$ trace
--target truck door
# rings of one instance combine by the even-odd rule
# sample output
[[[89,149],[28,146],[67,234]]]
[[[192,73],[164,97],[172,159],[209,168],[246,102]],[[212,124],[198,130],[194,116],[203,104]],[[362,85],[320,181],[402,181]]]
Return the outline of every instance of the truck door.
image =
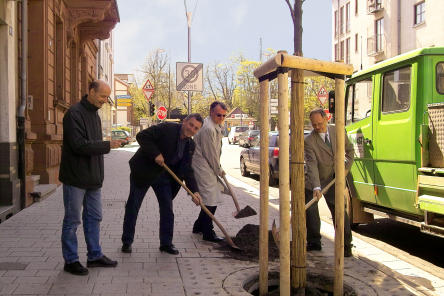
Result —
[[[355,153],[354,163],[351,169],[351,173],[354,187],[357,197],[361,200],[372,203],[376,203],[374,191],[374,158],[373,135],[373,109],[374,109],[372,97],[373,97],[373,85],[372,76],[368,76],[347,84],[346,95],[346,106],[347,134],[354,147]]]
[[[378,111],[375,115],[374,122],[374,137],[373,144],[374,148],[376,196],[377,204],[383,206],[403,211],[409,211],[415,202],[416,189],[415,172],[416,165],[415,160],[415,138],[416,100],[412,100],[412,82],[417,80],[412,78],[416,72],[417,64],[401,66],[396,69],[387,71],[377,77],[381,84],[380,98],[375,105]]]

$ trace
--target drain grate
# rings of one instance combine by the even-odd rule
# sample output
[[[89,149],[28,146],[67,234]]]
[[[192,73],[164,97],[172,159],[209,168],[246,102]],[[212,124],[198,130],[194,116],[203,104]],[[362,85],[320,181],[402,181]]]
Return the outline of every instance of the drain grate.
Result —
[[[9,262],[0,262],[0,270],[25,270],[29,263],[10,262]]]

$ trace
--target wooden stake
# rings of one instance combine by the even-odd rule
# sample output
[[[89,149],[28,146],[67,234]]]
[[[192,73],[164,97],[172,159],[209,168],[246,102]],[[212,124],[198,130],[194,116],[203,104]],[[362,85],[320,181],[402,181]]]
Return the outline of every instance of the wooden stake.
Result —
[[[261,121],[260,138],[260,175],[264,177],[260,177],[260,220],[259,243],[259,295],[264,296],[268,294],[268,236],[268,214],[269,186],[269,181],[268,177],[269,173],[269,157],[268,153],[269,139],[268,135],[269,131],[269,80],[264,80],[260,82],[260,117]]]
[[[344,260],[344,199],[345,177],[345,109],[344,90],[345,84],[343,79],[335,78],[335,115],[336,137],[335,170],[336,185],[335,186],[335,267],[334,290],[334,295],[339,296],[343,296],[343,282]]]
[[[292,232],[291,255],[291,287],[295,289],[305,288],[306,284],[306,224],[305,217],[304,162],[304,91],[303,83],[304,81],[302,70],[295,69],[291,71],[291,113],[290,120],[291,138],[290,136],[291,166],[290,174],[291,180],[291,222]]]
[[[280,224],[280,296],[290,296],[290,211],[289,188],[289,119],[288,96],[288,74],[285,69],[280,68],[278,74],[278,105],[279,117],[278,121],[279,127],[279,174]]]

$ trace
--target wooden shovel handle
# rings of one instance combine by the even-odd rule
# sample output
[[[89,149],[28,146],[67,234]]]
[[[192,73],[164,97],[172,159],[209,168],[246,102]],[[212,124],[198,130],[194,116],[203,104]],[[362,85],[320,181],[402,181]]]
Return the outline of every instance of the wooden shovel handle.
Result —
[[[240,207],[238,203],[237,198],[235,195],[234,191],[232,190],[231,186],[227,180],[225,175],[224,173],[222,177],[231,195],[234,202],[235,206],[237,210],[237,212],[240,212]]]
[[[215,217],[207,208],[202,202],[199,202],[200,206],[205,213],[213,220],[223,233],[228,242],[230,246],[234,248],[239,249],[234,243],[231,239],[231,238],[220,223],[218,221]],[[172,177],[196,200],[201,200],[192,192],[188,188],[176,175],[165,163],[163,166]]]
[[[321,191],[322,197],[324,197],[324,193],[326,193],[331,186],[335,183],[335,178],[327,184]],[[316,202],[316,199],[314,198],[310,200],[305,206],[305,210],[307,210],[312,204]]]

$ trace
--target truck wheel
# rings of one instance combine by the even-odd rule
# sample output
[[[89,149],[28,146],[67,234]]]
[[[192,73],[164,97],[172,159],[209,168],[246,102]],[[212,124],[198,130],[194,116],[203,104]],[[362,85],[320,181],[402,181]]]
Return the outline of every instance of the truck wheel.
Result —
[[[272,169],[270,166],[269,171],[269,186],[274,186],[278,184],[278,179],[274,178],[272,173]]]

